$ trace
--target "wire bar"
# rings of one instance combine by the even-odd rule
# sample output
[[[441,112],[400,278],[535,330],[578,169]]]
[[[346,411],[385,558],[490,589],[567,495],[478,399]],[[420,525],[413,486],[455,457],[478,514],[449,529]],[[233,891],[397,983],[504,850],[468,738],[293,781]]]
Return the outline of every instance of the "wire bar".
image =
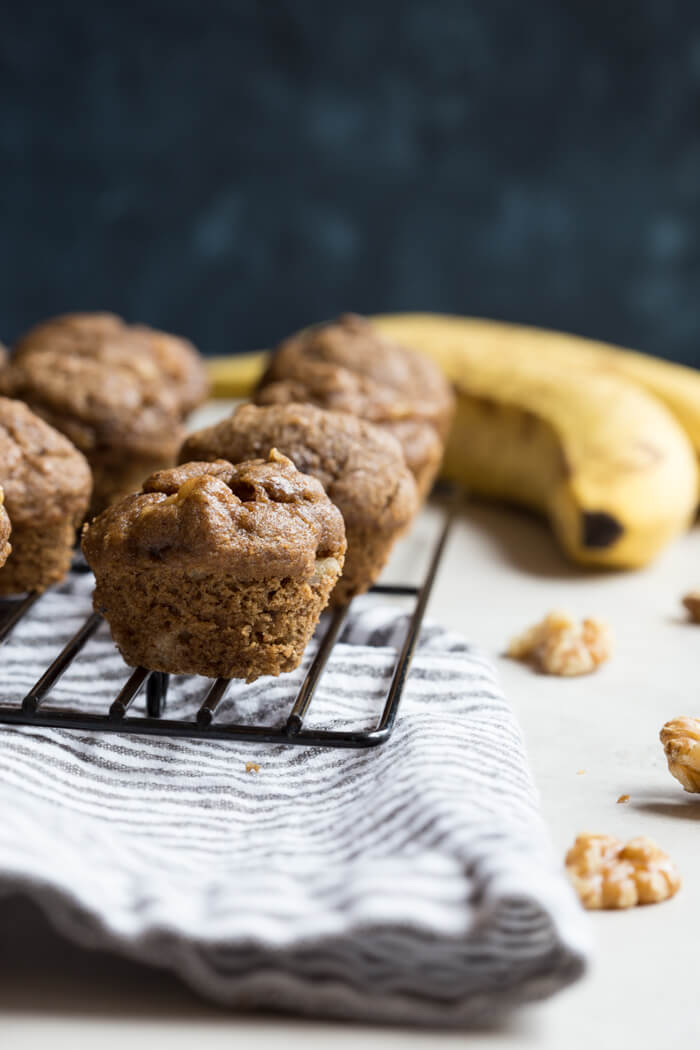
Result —
[[[210,726],[213,720],[216,709],[218,706],[230,684],[230,679],[218,678],[211,687],[208,692],[202,705],[197,714],[197,723],[200,728],[206,728]]]
[[[34,713],[53,687],[60,679],[72,662],[75,657],[82,649],[90,637],[94,634],[101,622],[101,616],[97,613],[92,613],[86,620],[80,629],[68,642],[55,659],[25,697],[22,704],[23,710],[27,713]]]
[[[165,708],[169,679],[169,674],[163,672],[155,671],[150,673],[146,685],[146,705],[148,716],[157,718],[161,717]]]
[[[109,717],[114,720],[122,719],[129,707],[140,691],[150,672],[145,668],[141,667],[137,667],[132,673],[117,697],[113,702],[110,708]]]
[[[39,593],[30,593],[23,599],[17,603],[16,607],[10,611],[0,627],[0,643],[4,642],[18,623],[40,597]]]
[[[291,735],[298,734],[302,728],[303,720],[308,710],[318,682],[321,676],[346,616],[349,606],[345,605],[337,608],[333,611],[330,623],[324,635],[299,691],[297,698],[286,724],[286,732]]]

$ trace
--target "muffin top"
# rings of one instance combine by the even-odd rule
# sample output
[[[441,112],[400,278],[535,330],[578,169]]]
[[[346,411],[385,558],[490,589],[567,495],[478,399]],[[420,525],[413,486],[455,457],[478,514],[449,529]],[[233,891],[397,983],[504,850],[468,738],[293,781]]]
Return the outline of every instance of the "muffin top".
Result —
[[[38,526],[56,524],[69,520],[79,524],[87,508],[92,486],[91,472],[85,459],[69,440],[38,417],[23,403],[0,396],[0,483],[4,489],[5,507],[14,526]]]
[[[366,421],[340,412],[325,411],[311,404],[289,404],[264,407],[247,404],[239,407],[231,417],[188,436],[180,452],[180,461],[226,459],[233,462],[266,456],[273,447],[292,459],[298,469],[319,479],[332,502],[339,506],[347,528],[398,528],[408,523],[417,507],[417,495],[413,477],[406,465],[401,446],[389,433]]]
[[[11,546],[9,542],[9,538],[11,533],[11,525],[10,520],[4,505],[4,491],[0,486],[0,566],[4,565],[7,558],[11,552]]]
[[[129,453],[160,455],[164,447],[169,448],[181,438],[181,413],[175,393],[163,382],[160,370],[152,357],[135,354],[132,347],[108,340],[97,344],[94,354],[73,350],[61,344],[50,346],[41,340],[35,348],[25,345],[0,376],[0,388],[2,392],[25,401],[44,419],[70,438],[75,445],[88,455],[118,447]]]
[[[411,349],[396,344],[379,333],[368,320],[353,314],[345,314],[335,322],[308,328],[284,341],[274,354],[262,380],[262,387],[276,380],[293,379],[309,381],[308,364],[312,362],[335,366],[369,381],[360,391],[364,396],[379,397],[378,387],[392,392],[400,418],[410,415],[431,421],[443,437],[448,429],[453,409],[453,395],[448,381],[430,359]]]
[[[415,416],[410,402],[396,400],[394,392],[336,366],[310,362],[303,366],[304,378],[276,381],[259,389],[255,396],[256,404],[263,406],[282,406],[287,404],[304,402],[339,413],[348,413],[376,424],[399,441],[408,467],[417,476],[425,467],[439,462],[443,456],[442,441],[433,422]]]
[[[342,566],[346,545],[342,515],[329,499],[319,481],[298,471],[290,460],[273,448],[266,459],[255,459],[234,465],[226,461],[192,462],[153,474],[143,485],[143,492],[129,496],[110,507],[84,529],[83,552],[96,573],[125,568],[163,568],[194,573],[227,572],[242,582],[285,577],[309,579],[315,574],[318,559],[335,558]]]
[[[14,349],[14,359],[21,359],[34,352],[47,350],[111,361],[116,349],[122,350],[118,360],[136,359],[133,370],[147,382],[153,375],[152,369],[139,367],[138,361],[150,361],[157,371],[157,380],[166,384],[175,399],[183,416],[203,402],[208,392],[208,381],[200,356],[195,348],[188,340],[138,324],[129,325],[116,315],[108,313],[75,313],[52,318],[34,327],[19,340]]]

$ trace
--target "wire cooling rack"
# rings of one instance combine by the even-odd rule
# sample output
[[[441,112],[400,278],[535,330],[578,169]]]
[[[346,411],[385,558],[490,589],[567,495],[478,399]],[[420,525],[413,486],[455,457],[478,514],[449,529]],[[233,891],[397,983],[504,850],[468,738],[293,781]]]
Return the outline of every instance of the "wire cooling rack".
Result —
[[[91,613],[19,704],[0,703],[0,723],[29,726],[44,726],[68,729],[243,741],[338,748],[365,748],[384,744],[392,732],[425,610],[435,579],[454,515],[455,499],[444,510],[444,519],[422,582],[417,586],[402,584],[380,584],[371,588],[374,594],[413,597],[414,604],[397,657],[381,716],[375,727],[363,730],[304,729],[304,721],[316,689],[348,611],[348,605],[333,610],[320,638],[318,648],[284,723],[279,726],[230,723],[216,720],[216,711],[230,684],[230,679],[218,678],[207,689],[194,719],[168,719],[166,714],[169,674],[136,667],[104,715],[73,710],[41,707],[53,688],[97,630],[102,619],[99,613]],[[31,594],[21,600],[13,602],[0,613],[0,645],[42,596]],[[133,716],[128,713],[132,703],[144,687],[146,691],[146,716]],[[78,563],[73,571],[81,571]]]

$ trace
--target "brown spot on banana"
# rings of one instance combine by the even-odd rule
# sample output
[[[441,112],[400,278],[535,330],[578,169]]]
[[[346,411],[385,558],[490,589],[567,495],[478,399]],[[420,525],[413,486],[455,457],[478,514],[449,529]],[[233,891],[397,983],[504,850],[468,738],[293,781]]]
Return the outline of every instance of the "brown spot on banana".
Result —
[[[613,546],[620,538],[624,531],[624,527],[615,517],[604,511],[583,511],[582,516],[582,545],[589,550],[598,550]]]

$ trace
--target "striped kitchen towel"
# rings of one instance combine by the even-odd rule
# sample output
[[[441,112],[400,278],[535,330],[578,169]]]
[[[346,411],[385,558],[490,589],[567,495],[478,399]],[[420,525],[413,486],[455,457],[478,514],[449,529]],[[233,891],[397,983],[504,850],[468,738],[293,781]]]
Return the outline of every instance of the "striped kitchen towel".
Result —
[[[39,903],[48,917],[67,937],[173,970],[206,997],[241,1008],[268,1008],[312,1015],[425,1024],[484,1023],[515,1004],[548,996],[581,975],[588,953],[588,927],[551,851],[517,726],[488,660],[451,633],[428,625],[416,653],[396,727],[388,744],[373,751],[350,751],[111,735],[50,729],[0,727],[0,893],[22,891]],[[364,727],[375,721],[388,684],[403,623],[401,610],[370,598],[356,601],[308,715],[312,725]],[[2,700],[19,700],[89,611],[92,577],[76,576],[43,597],[15,630],[2,653]],[[46,702],[104,712],[128,673],[103,627]],[[281,721],[304,669],[280,678],[232,685],[217,717]],[[203,680],[174,681],[168,701],[173,716],[195,711]]]

